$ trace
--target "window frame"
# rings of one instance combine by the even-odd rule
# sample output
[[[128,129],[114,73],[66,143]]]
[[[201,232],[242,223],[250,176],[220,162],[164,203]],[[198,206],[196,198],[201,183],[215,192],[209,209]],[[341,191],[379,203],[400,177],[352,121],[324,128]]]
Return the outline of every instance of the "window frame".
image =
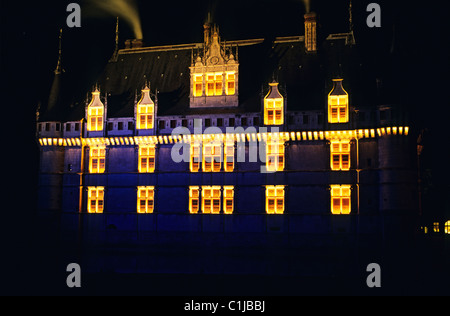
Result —
[[[140,214],[150,214],[154,213],[155,199],[155,187],[153,186],[138,186],[137,189],[137,213]],[[142,210],[142,204],[143,200],[145,205],[144,210]],[[142,194],[144,193],[145,195]]]
[[[137,105],[136,114],[136,129],[141,130],[149,129],[153,129],[154,127],[155,116],[154,113],[154,104],[139,104]]]
[[[328,106],[329,108],[328,113],[329,119],[329,123],[349,123],[348,95],[328,95]]]
[[[154,173],[156,164],[156,145],[152,144],[140,144],[138,148],[138,169],[139,173]],[[144,162],[145,160],[145,166],[143,166]],[[151,163],[152,158],[153,162]]]
[[[104,196],[105,192],[105,188],[101,186],[90,186],[86,189],[88,189],[87,210],[88,213],[93,214],[100,214],[104,212],[104,202],[105,198]],[[95,191],[95,197],[93,194]],[[94,210],[92,209],[94,206]]]
[[[190,143],[190,172],[199,172],[200,170],[200,164],[202,160],[202,143],[200,142],[195,141]]]
[[[103,131],[104,115],[104,108],[101,106],[88,106],[87,131]]]
[[[351,155],[350,157],[351,149],[351,140],[331,140],[330,143],[330,167],[332,171],[349,171],[351,167]]]
[[[284,171],[285,167],[285,142],[279,139],[277,140],[267,140],[266,145],[266,171],[277,172]]]
[[[89,173],[98,174],[104,173],[106,168],[106,146],[93,146],[89,148]]]
[[[285,185],[267,185],[265,188],[265,195],[266,199],[265,208],[266,214],[284,214],[285,210]]]
[[[331,213],[334,215],[347,215],[351,214],[351,185],[330,185],[330,197]],[[337,210],[336,201],[338,205],[339,209]],[[348,205],[344,205],[347,203],[348,201]]]
[[[198,186],[190,186],[189,189],[189,213],[192,214],[198,214],[200,210],[200,187]],[[196,204],[195,206],[193,205]]]

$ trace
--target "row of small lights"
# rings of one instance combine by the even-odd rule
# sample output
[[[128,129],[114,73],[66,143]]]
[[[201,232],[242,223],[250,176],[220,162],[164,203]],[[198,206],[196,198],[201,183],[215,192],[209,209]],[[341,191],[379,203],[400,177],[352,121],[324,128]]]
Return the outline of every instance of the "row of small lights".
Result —
[[[122,145],[155,144],[191,143],[197,141],[235,141],[239,142],[252,141],[254,142],[264,140],[278,139],[284,141],[317,140],[367,138],[375,138],[375,129],[360,129],[358,130],[334,131],[317,131],[262,133],[212,134],[177,135],[142,136],[124,137],[96,138],[40,138],[39,142],[41,146],[62,146],[101,145]],[[376,131],[379,137],[386,135],[403,135],[407,136],[409,132],[409,127],[385,127],[376,129]]]

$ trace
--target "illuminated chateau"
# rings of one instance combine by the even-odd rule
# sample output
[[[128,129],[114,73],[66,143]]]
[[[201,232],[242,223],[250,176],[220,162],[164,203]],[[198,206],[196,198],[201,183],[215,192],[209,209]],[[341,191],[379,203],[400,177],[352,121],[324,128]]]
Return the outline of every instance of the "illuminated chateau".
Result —
[[[208,22],[203,26],[204,41],[200,43],[146,47],[141,40],[127,40],[123,49],[119,49],[117,35],[115,52],[83,104],[76,106],[56,102],[58,96],[52,95],[47,110],[38,114],[37,135],[40,148],[39,210],[58,213],[65,232],[74,236],[81,232],[95,241],[144,241],[159,233],[184,232],[192,235],[207,233],[232,234],[285,233],[294,234],[376,233],[414,229],[419,208],[415,140],[407,112],[401,107],[379,102],[379,82],[365,69],[358,52],[353,31],[319,36],[316,13],[304,15],[305,33],[298,36],[228,40],[221,39],[219,27]],[[59,61],[54,80],[62,73]]]

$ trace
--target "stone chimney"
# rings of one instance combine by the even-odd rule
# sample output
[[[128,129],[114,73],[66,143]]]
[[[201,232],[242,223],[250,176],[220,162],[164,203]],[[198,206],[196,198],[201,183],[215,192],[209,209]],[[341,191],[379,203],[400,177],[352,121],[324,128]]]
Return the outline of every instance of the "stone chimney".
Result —
[[[315,12],[309,12],[304,15],[305,21],[305,48],[307,52],[316,52],[317,50],[317,17]]]
[[[134,49],[143,47],[143,39],[133,39],[131,42],[133,50]]]

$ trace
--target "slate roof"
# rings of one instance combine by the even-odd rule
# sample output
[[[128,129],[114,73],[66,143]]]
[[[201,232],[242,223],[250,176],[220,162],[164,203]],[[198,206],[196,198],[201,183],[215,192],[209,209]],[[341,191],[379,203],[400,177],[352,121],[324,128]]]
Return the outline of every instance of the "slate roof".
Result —
[[[261,108],[261,100],[269,90],[269,83],[274,79],[279,82],[279,90],[285,96],[288,111],[295,111],[325,109],[327,97],[333,86],[332,78],[342,78],[344,87],[350,96],[350,104],[357,107],[374,106],[375,78],[362,67],[357,45],[348,45],[347,41],[348,33],[330,35],[318,45],[318,53],[306,53],[303,36],[297,36],[239,41],[234,41],[239,47],[237,59],[239,63],[239,106],[235,108],[189,109],[190,70],[192,54],[202,50],[203,43],[158,47],[148,47],[120,50],[116,61],[110,61],[98,79],[103,103],[107,94],[107,117],[132,117],[134,113],[134,102],[140,98],[140,93],[146,81],[150,82],[152,94],[158,89],[158,116],[171,115],[197,115],[211,113],[233,113],[258,112]],[[79,102],[77,106],[68,111],[64,111],[65,120],[78,120],[84,117],[85,102]]]

